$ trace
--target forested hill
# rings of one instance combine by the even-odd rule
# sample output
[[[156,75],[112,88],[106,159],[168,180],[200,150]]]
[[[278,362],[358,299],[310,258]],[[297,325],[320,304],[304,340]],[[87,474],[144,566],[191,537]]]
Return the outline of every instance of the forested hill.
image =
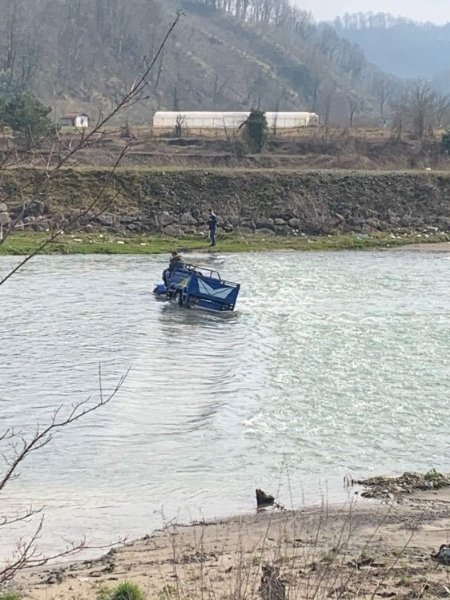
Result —
[[[339,37],[330,25],[316,25],[308,13],[292,7],[287,0],[115,0],[0,0],[0,95],[6,96],[31,89],[55,111],[55,117],[67,111],[84,110],[94,114],[100,109],[106,110],[110,104],[133,80],[140,67],[153,57],[177,10],[182,9],[185,13],[154,69],[148,99],[126,116],[133,121],[148,122],[155,109],[207,109],[238,110],[260,107],[266,110],[299,109],[318,111],[323,116],[348,118],[348,111],[369,113],[374,105],[373,94],[379,74],[367,61],[359,48]]]
[[[334,21],[336,32],[350,41],[359,45],[365,52],[369,60],[383,70],[404,78],[413,78],[422,77],[433,81],[440,90],[445,93],[450,93],[450,23],[441,26],[430,23],[419,23],[403,18],[395,18],[388,14],[359,14],[347,15]]]

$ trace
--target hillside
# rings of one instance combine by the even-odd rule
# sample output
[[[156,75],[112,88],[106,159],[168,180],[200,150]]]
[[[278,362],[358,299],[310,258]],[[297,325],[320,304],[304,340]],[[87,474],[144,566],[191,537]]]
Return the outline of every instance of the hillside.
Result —
[[[432,80],[440,90],[446,93],[450,93],[450,23],[443,25],[435,25],[431,23],[419,23],[402,18],[395,18],[387,14],[369,14],[360,13],[352,15],[346,15],[335,20],[333,24],[338,35],[343,36],[351,42],[359,45],[364,51],[368,59],[378,66],[382,70],[403,78],[413,78],[420,77]]]
[[[32,90],[53,109],[55,118],[67,111],[84,110],[95,116],[110,106],[154,56],[177,10],[186,12],[155,66],[145,102],[135,106],[126,117],[132,122],[148,122],[155,109],[247,109],[256,105],[266,110],[313,109],[331,120],[348,119],[349,103],[355,106],[355,114],[371,112],[373,105],[370,84],[377,71],[367,62],[360,49],[339,38],[330,26],[316,26],[307,13],[291,7],[287,0],[266,0],[263,9],[257,0],[230,2],[218,0],[91,0],[0,0],[0,95],[10,95],[21,91]]]

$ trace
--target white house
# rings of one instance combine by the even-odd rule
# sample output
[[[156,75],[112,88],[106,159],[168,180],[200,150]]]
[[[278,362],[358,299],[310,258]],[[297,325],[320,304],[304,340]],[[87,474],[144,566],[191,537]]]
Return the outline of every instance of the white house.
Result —
[[[78,129],[86,129],[89,125],[89,115],[82,113],[68,113],[59,119],[59,125],[62,127],[74,127]]]
[[[175,112],[157,111],[153,118],[153,128],[172,128],[180,124],[183,128],[214,129],[238,129],[248,117],[250,112],[219,112],[183,111]],[[289,129],[303,127],[315,127],[319,125],[319,118],[316,113],[306,112],[266,112],[265,114],[269,127],[275,127],[279,129]]]

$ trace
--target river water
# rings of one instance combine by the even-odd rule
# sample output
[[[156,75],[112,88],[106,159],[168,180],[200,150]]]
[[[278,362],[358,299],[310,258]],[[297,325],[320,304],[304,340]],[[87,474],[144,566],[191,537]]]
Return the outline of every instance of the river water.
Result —
[[[186,520],[215,517],[253,509],[255,487],[279,494],[282,503],[297,505],[325,497],[332,501],[346,497],[342,477],[438,468],[449,471],[450,307],[450,254],[399,251],[389,252],[227,254],[207,264],[218,267],[224,277],[243,283],[236,313],[227,317],[190,312],[155,301],[150,292],[165,263],[165,257],[103,256],[38,257],[0,289],[0,429],[13,426],[32,433],[38,422],[44,425],[55,407],[98,396],[98,370],[101,362],[105,395],[129,367],[128,377],[111,404],[54,436],[54,440],[23,465],[20,478],[7,487],[0,501],[0,516],[30,504],[47,507],[43,547],[55,547],[64,538],[87,536],[92,543],[105,543],[121,535],[142,536],[171,519]],[[0,275],[18,259],[0,258]],[[9,544],[3,538],[0,551]]]

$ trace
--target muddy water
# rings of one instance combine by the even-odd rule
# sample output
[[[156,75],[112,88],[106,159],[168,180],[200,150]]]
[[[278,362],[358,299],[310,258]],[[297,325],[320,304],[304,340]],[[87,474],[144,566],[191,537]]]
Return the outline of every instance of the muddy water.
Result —
[[[226,318],[180,310],[155,301],[150,292],[166,261],[160,257],[39,257],[0,290],[0,428],[15,426],[30,433],[56,409],[98,394],[98,372],[100,363],[105,394],[129,367],[128,379],[110,404],[56,436],[52,443],[31,458],[0,499],[0,515],[24,506],[46,506],[45,547],[56,547],[62,539],[87,534],[92,543],[104,543],[120,535],[141,536],[175,517],[183,521],[253,509],[255,486],[277,493],[286,504],[318,501],[322,494],[333,500],[345,497],[342,481],[345,474],[397,473],[409,469],[449,468],[450,310],[450,260],[447,254],[410,252],[283,253],[224,256],[211,261],[227,278],[243,283],[236,313]],[[4,272],[16,259],[0,258],[0,272]],[[2,552],[13,537],[0,539]]]

